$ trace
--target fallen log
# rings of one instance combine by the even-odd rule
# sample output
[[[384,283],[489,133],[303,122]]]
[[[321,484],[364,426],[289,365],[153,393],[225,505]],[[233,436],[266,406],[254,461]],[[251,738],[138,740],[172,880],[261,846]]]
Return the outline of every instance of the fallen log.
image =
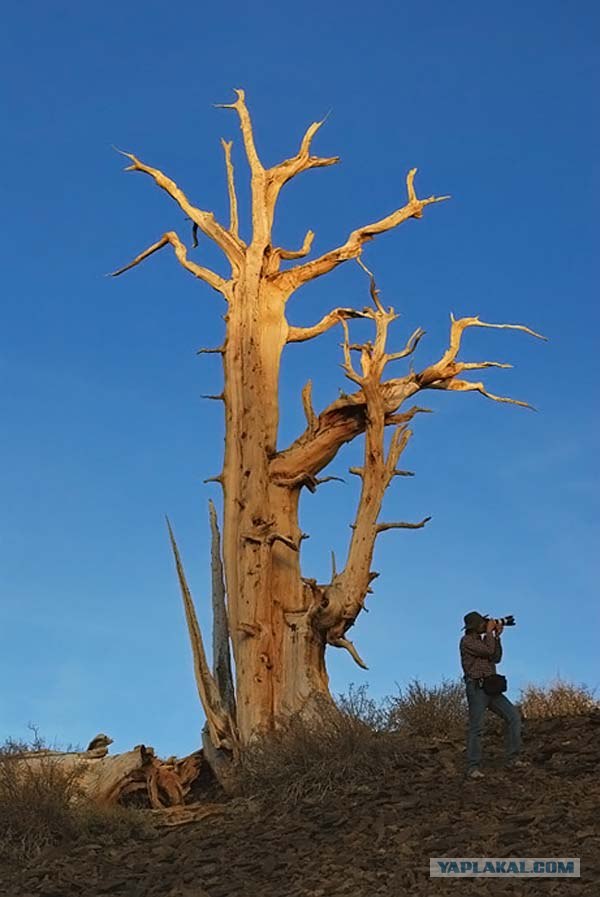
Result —
[[[203,764],[202,750],[181,759],[171,757],[166,762],[156,756],[152,747],[141,744],[136,746],[129,752],[108,756],[108,747],[113,740],[104,735],[98,735],[91,741],[87,750],[67,752],[48,750],[15,752],[3,758],[4,762],[14,763],[18,774],[19,767],[31,774],[42,773],[50,765],[66,773],[74,773],[80,792],[96,803],[107,805],[117,804],[133,792],[145,792],[150,805],[153,809],[182,805]]]

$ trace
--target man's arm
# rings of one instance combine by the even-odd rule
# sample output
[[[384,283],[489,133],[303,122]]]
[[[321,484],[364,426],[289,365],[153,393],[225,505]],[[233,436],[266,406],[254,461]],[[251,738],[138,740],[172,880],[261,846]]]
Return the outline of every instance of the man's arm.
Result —
[[[497,641],[493,632],[486,632],[483,639],[465,639],[463,643],[463,652],[471,656],[487,658],[493,662],[499,662],[494,659],[498,649]],[[500,655],[502,650],[500,646]]]
[[[496,644],[496,649],[494,654],[491,659],[493,663],[498,664],[501,660],[503,651],[502,646],[499,635],[497,635],[495,640]]]
[[[503,626],[501,623],[495,628],[496,644],[496,650],[495,654],[492,659],[493,663],[498,663],[501,661],[503,649],[502,650],[502,645],[500,640],[500,636],[503,630]]]

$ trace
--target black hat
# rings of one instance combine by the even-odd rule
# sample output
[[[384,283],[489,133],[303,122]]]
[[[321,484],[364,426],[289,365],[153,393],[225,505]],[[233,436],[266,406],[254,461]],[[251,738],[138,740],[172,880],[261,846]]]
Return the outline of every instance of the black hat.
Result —
[[[466,614],[464,618],[464,629],[469,630],[478,629],[482,623],[487,622],[487,618],[481,615],[478,611],[473,611]]]

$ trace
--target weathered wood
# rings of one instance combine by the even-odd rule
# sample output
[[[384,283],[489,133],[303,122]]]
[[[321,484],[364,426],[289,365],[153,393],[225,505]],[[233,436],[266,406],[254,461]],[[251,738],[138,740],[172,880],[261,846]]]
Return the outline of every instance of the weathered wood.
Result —
[[[223,489],[222,582],[221,553],[213,548],[213,670],[209,665],[175,542],[171,536],[190,634],[199,694],[208,721],[203,736],[207,759],[223,782],[227,779],[226,766],[240,748],[262,732],[273,729],[293,713],[314,714],[314,708],[332,706],[324,655],[327,646],[345,649],[363,667],[365,663],[346,634],[362,610],[374,575],[370,567],[377,535],[387,529],[419,529],[426,523],[380,523],[379,515],[386,488],[408,471],[397,470],[397,463],[412,434],[407,425],[422,408],[399,409],[421,390],[476,391],[493,401],[527,404],[489,393],[482,384],[456,379],[462,371],[506,366],[495,362],[464,363],[456,360],[463,330],[470,326],[508,328],[540,336],[522,325],[486,325],[476,317],[451,322],[450,347],[437,364],[385,380],[386,365],[412,356],[425,332],[417,327],[399,352],[387,352],[388,327],[398,316],[382,304],[373,275],[367,269],[372,307],[357,310],[338,304],[311,327],[295,327],[287,321],[287,302],[294,291],[351,259],[360,261],[364,246],[376,236],[422,216],[425,208],[449,197],[417,197],[414,168],[406,176],[407,201],[389,215],[353,230],[343,244],[308,261],[315,233],[309,230],[299,251],[273,244],[273,224],[278,197],[285,183],[302,172],[335,164],[339,158],[313,155],[312,143],[323,122],[311,123],[295,155],[267,169],[258,154],[244,92],[237,89],[235,102],[224,106],[237,114],[250,175],[251,233],[247,243],[239,235],[239,216],[230,142],[224,142],[230,211],[229,228],[219,223],[213,214],[195,208],[172,179],[128,153],[131,170],[145,173],[174,200],[198,228],[222,250],[232,270],[228,279],[190,261],[179,237],[171,231],[117,274],[135,266],[170,243],[181,266],[220,292],[227,303],[224,344],[220,347],[224,374],[225,450],[221,474],[213,478]],[[298,519],[300,494],[329,478],[317,478],[344,444],[364,433],[365,457],[359,472],[362,488],[345,565],[324,585],[302,575],[300,551],[303,538]],[[312,405],[310,382],[301,393],[308,427],[287,449],[278,447],[280,365],[287,345],[315,339],[339,323],[344,330],[343,369],[354,387],[317,414]],[[355,318],[370,319],[375,331],[374,341],[356,346],[350,340],[348,322]],[[229,641],[235,666],[235,695],[230,688]],[[386,427],[397,427],[387,453],[384,447]],[[360,372],[353,365],[352,352],[360,352]],[[210,509],[215,546],[215,511]],[[282,261],[298,262],[281,270]]]
[[[49,765],[74,776],[81,792],[96,803],[107,805],[114,805],[133,792],[144,790],[152,807],[180,806],[198,775],[203,762],[202,753],[198,752],[179,760],[164,761],[156,757],[152,747],[140,745],[125,753],[109,756],[107,744],[79,752],[64,752],[52,750],[28,751],[5,755],[2,762],[14,764],[16,774],[22,773],[42,775]]]
[[[213,676],[223,704],[232,719],[236,717],[235,696],[231,663],[229,629],[227,614],[224,576],[221,552],[221,540],[216,509],[213,502],[209,500],[209,513],[211,533],[211,570],[212,592],[213,632],[212,646],[213,654]]]

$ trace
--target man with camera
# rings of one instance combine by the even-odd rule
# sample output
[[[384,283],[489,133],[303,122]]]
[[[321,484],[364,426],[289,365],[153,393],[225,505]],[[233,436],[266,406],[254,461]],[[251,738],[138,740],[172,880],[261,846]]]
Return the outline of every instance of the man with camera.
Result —
[[[504,719],[506,726],[507,765],[511,767],[523,767],[528,764],[518,758],[521,748],[521,718],[518,710],[503,693],[506,689],[506,679],[496,673],[496,665],[502,658],[501,634],[505,625],[514,625],[514,618],[490,619],[473,610],[464,617],[465,632],[460,641],[460,655],[467,695],[469,722],[467,744],[467,777],[471,779],[484,778],[479,768],[482,755],[482,737],[484,726],[485,713],[488,708]]]

